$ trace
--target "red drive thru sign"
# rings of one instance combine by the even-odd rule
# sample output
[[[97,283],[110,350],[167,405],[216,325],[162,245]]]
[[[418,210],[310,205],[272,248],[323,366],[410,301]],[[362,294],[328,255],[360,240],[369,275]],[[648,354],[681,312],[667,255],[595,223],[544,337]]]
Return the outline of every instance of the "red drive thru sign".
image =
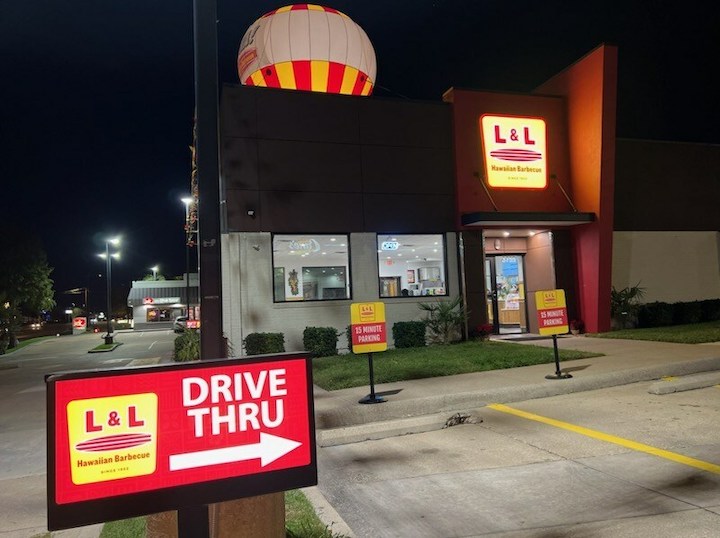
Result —
[[[202,362],[135,369],[68,373],[48,377],[48,529],[53,530],[280,491],[317,484],[311,368],[310,360],[306,355],[284,354],[275,356]]]

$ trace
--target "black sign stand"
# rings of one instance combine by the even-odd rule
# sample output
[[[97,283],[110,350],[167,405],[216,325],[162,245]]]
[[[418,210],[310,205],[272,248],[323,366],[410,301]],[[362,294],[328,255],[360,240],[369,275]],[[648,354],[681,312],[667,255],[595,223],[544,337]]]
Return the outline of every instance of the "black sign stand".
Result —
[[[546,379],[565,379],[572,378],[572,375],[567,373],[563,373],[560,368],[558,347],[557,342],[557,334],[552,334],[553,341],[554,353],[556,368],[555,374],[550,374],[545,376]]]
[[[181,508],[177,510],[178,523],[177,527],[178,533],[178,538],[210,538],[209,521],[209,513],[207,505],[195,505]]]
[[[371,390],[370,394],[360,399],[357,403],[364,404],[371,404],[382,403],[386,401],[385,399],[376,395],[375,390],[374,383],[374,379],[373,362],[372,353],[367,353],[369,367],[370,389]]]

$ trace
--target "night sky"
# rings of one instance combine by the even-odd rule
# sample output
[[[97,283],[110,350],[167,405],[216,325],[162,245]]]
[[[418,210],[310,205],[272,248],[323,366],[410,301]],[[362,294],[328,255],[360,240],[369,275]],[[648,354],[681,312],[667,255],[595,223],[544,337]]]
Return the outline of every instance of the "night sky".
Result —
[[[31,0],[0,0],[0,55],[3,75],[0,87],[0,213],[5,221],[17,222],[41,236],[50,262],[60,307],[80,298],[60,293],[72,287],[91,286],[91,307],[104,305],[104,262],[95,255],[104,249],[104,237],[123,235],[122,260],[113,265],[113,284],[127,287],[157,263],[168,278],[184,272],[184,208],[179,198],[189,192],[191,128],[194,104],[192,0]],[[569,1],[334,1],[324,4],[343,11],[364,28],[374,46],[378,61],[376,96],[437,101],[450,86],[492,90],[529,91],[603,42],[619,45],[618,137],[719,143],[718,73],[720,49],[718,9],[708,13],[710,2],[626,1],[587,2]],[[235,65],[238,45],[246,29],[258,16],[287,3],[274,1],[218,0],[219,83],[238,83]]]

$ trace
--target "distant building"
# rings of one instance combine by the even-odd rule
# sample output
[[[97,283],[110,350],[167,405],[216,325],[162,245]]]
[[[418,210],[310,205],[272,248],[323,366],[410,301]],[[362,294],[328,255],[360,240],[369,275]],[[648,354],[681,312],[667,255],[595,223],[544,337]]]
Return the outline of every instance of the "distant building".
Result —
[[[187,274],[184,274],[182,279],[176,280],[149,280],[133,281],[127,300],[128,306],[132,308],[134,329],[158,328],[171,328],[173,320],[178,316],[187,315],[188,310],[187,287]],[[195,313],[195,309],[198,305],[198,273],[191,273],[189,283],[189,293],[191,312]]]

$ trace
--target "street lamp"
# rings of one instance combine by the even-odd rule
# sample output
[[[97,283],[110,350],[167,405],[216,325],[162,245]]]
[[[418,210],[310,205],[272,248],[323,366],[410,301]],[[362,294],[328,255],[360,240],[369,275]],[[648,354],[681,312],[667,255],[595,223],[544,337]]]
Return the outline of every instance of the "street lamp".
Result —
[[[156,266],[151,267],[150,270],[152,271],[153,275],[153,280],[156,281],[157,281],[157,275],[159,270],[159,266],[156,265]]]
[[[186,236],[185,240],[186,246],[186,297],[187,309],[186,314],[190,320],[190,310],[191,306],[190,295],[190,250],[192,242],[193,227],[190,216],[190,207],[194,200],[192,197],[183,197],[181,200],[185,206],[185,228]]]
[[[109,248],[111,243],[115,246],[119,245],[121,239],[117,238],[114,238],[105,240],[105,253],[98,255],[106,260],[106,273],[107,295],[107,311],[106,315],[107,327],[107,332],[105,338],[105,344],[113,344],[111,320],[112,313],[111,304],[111,261],[113,257],[117,259],[121,254],[117,252],[110,254]]]

